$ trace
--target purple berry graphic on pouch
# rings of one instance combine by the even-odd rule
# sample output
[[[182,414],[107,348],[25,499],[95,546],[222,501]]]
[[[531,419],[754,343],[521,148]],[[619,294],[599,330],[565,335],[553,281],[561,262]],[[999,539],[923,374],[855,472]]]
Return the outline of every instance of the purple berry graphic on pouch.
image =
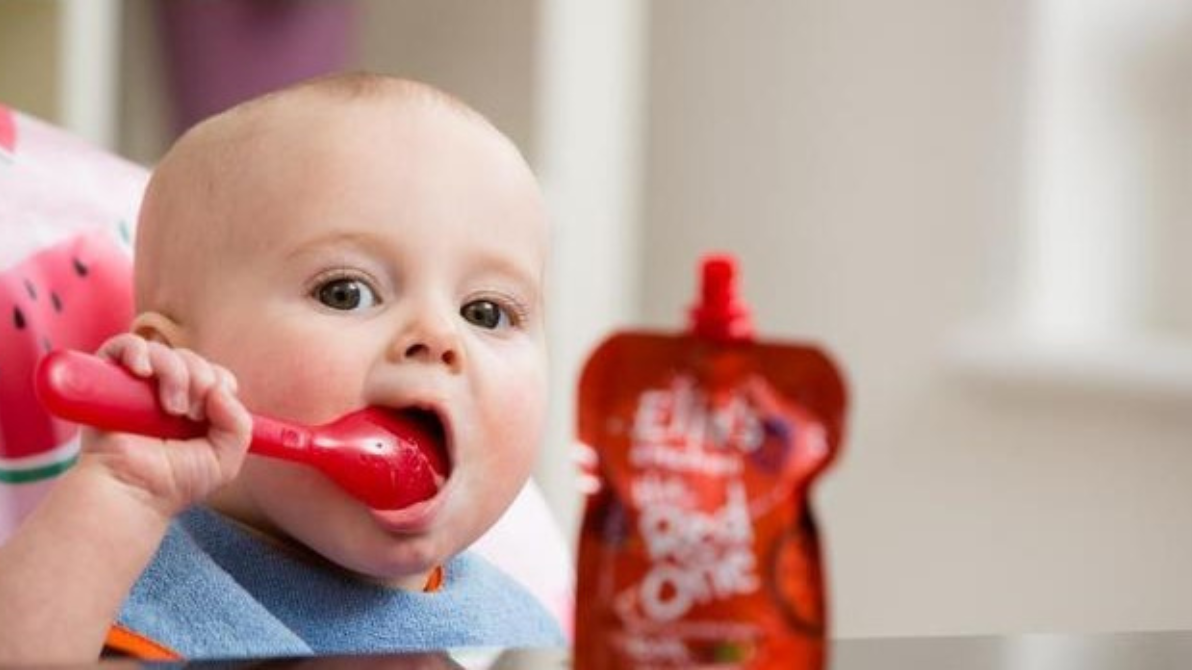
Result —
[[[602,540],[610,546],[618,547],[623,545],[630,535],[629,522],[627,511],[624,505],[618,497],[610,494],[606,496],[605,507],[606,511],[605,522],[602,528]]]
[[[788,461],[790,453],[794,448],[797,435],[796,425],[781,416],[769,416],[762,419],[762,425],[764,437],[761,447],[749,454],[750,460],[759,468],[767,472],[777,472]]]

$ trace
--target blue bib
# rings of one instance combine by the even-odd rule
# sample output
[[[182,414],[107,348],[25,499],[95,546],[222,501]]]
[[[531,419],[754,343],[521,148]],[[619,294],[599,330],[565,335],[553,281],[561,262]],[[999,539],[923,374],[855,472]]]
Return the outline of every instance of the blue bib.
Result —
[[[175,519],[149,567],[134,586],[119,615],[118,624],[173,649],[188,659],[404,652],[466,647],[556,647],[566,644],[557,624],[541,604],[508,576],[476,554],[465,553],[450,560],[445,567],[445,579],[438,591],[427,593],[391,589],[309,563],[263,541],[210,510],[198,506]]]

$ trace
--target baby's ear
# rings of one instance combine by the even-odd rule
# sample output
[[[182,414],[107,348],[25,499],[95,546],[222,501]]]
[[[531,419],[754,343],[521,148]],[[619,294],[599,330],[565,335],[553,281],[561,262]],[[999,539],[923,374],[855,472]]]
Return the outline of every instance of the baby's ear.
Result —
[[[150,311],[140,313],[134,318],[130,330],[135,334],[147,340],[159,342],[173,348],[185,346],[184,329],[173,319],[159,312]]]

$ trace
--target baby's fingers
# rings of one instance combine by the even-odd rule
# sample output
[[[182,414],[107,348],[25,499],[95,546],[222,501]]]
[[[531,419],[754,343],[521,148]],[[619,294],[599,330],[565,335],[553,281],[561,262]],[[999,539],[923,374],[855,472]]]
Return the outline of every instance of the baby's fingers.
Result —
[[[147,341],[141,337],[128,333],[113,337],[105,342],[96,353],[100,357],[110,361],[118,363],[140,377],[150,377],[153,373],[153,368],[150,360]]]
[[[205,403],[206,397],[214,388],[220,380],[214,365],[192,351],[185,349],[175,349],[174,353],[182,360],[188,372],[189,384],[187,392],[187,416],[196,421],[203,421],[205,417]]]
[[[235,396],[238,392],[238,382],[234,374],[222,366],[213,364],[212,367],[217,378],[217,383],[223,385]]]
[[[190,406],[190,371],[184,358],[176,351],[158,342],[147,342],[148,356],[153,372],[157,379],[160,404],[167,413],[182,416],[188,414]]]
[[[241,465],[251,439],[252,419],[248,411],[234,395],[232,390],[224,381],[214,387],[205,397],[205,413],[209,423],[207,438],[211,445],[219,462],[223,476],[227,479],[234,477]]]
[[[599,491],[602,487],[599,475],[599,457],[594,448],[585,443],[577,441],[572,456],[578,471],[578,488],[582,494],[590,495]]]

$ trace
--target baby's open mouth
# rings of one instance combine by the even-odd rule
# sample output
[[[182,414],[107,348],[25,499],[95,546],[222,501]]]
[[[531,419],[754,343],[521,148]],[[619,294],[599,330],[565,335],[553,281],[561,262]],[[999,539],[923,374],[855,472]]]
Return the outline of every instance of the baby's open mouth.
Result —
[[[404,474],[394,481],[382,504],[371,504],[373,516],[382,527],[393,533],[420,533],[426,530],[444,505],[445,497],[444,493],[451,470],[451,429],[448,418],[431,408],[411,406],[387,412],[403,446],[390,454],[390,461],[394,469]]]
[[[367,407],[333,421],[334,430],[322,431],[313,442],[310,452],[319,456],[309,462],[355,497],[376,510],[399,510],[434,497],[444,485],[450,470],[448,426],[437,412],[424,408],[395,409]]]
[[[447,446],[447,432],[443,419],[432,409],[416,407],[408,407],[396,411],[399,416],[420,429],[422,439],[415,440],[419,451],[426,460],[431,469],[436,475],[436,483],[440,485],[450,475],[450,459]]]

